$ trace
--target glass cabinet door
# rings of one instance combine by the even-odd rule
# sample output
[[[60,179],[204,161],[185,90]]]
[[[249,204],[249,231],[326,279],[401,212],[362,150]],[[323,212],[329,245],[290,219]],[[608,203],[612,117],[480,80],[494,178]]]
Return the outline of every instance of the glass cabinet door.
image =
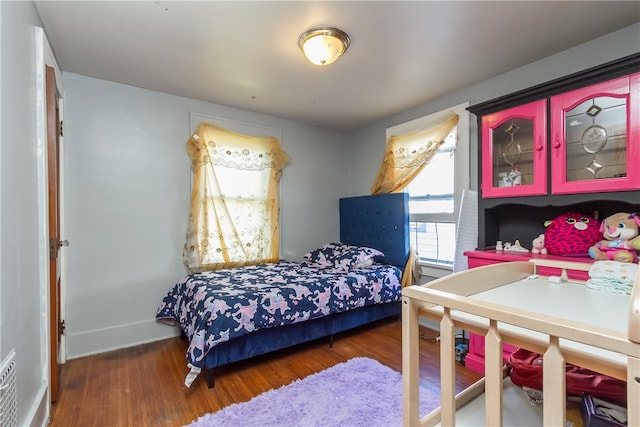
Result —
[[[547,194],[546,141],[546,100],[540,100],[482,117],[482,196],[486,198],[543,195]]]
[[[552,194],[558,194],[634,190],[640,188],[640,150],[639,146],[640,122],[640,73],[638,73],[551,97],[551,168]]]

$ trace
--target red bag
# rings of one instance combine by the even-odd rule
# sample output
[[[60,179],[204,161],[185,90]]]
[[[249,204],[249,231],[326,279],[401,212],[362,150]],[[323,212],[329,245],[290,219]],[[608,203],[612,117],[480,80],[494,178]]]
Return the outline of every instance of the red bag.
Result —
[[[626,382],[618,379],[570,364],[565,363],[566,377],[566,390],[567,396],[579,396],[585,393],[609,402],[626,404],[627,396]],[[510,378],[514,384],[542,391],[543,373],[543,359],[542,355],[523,349],[519,349],[511,355],[508,365]]]

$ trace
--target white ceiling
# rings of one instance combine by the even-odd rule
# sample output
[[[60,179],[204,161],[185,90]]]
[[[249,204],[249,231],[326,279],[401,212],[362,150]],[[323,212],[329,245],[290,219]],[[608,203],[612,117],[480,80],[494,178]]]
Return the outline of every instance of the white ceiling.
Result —
[[[323,1],[37,1],[36,5],[61,68],[65,71],[281,117],[339,130],[353,129],[585,42],[640,21],[640,2],[590,1],[408,1]],[[351,46],[343,57],[329,67],[319,67],[307,62],[297,44],[299,34],[316,25],[335,25],[350,34]]]

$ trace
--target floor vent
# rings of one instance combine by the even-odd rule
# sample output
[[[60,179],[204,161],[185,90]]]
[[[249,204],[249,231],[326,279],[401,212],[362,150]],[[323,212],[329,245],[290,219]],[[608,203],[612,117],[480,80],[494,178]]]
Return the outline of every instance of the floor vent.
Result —
[[[17,403],[15,350],[12,350],[0,367],[0,427],[13,427],[17,426]]]

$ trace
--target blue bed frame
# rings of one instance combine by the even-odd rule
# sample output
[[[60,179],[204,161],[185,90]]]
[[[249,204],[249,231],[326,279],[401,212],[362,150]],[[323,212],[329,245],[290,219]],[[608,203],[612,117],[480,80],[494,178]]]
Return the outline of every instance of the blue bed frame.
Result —
[[[214,387],[214,368],[224,365],[320,338],[329,336],[331,346],[334,334],[392,316],[400,316],[401,308],[399,301],[390,303],[368,306],[299,323],[256,331],[236,339],[216,345],[206,356],[203,372],[209,388]],[[396,265],[403,270],[409,255],[409,227],[408,194],[404,193],[343,198],[339,200],[340,218],[340,242],[348,244],[371,247],[382,251],[386,256],[376,261]]]

